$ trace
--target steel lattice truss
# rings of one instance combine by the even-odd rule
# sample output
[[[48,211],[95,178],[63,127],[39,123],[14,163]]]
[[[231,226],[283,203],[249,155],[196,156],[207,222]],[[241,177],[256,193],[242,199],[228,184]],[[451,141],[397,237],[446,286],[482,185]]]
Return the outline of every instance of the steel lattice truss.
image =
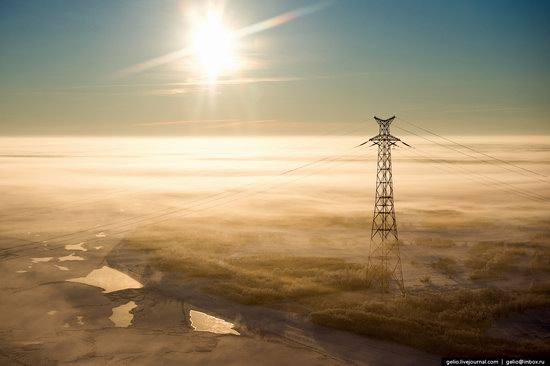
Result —
[[[405,292],[401,262],[393,194],[392,167],[391,154],[392,148],[399,142],[408,145],[390,134],[390,124],[395,120],[395,116],[385,120],[374,117],[379,125],[379,134],[367,141],[378,146],[378,155],[375,202],[368,262],[368,272],[380,274],[373,279],[378,282],[379,286],[385,289],[389,288],[391,279],[395,280],[401,291]]]

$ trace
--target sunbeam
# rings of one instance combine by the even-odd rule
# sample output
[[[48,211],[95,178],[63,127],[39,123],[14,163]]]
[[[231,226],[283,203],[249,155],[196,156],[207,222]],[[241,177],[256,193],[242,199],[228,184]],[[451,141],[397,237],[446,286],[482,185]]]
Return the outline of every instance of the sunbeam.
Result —
[[[223,70],[232,69],[236,67],[235,47],[237,40],[283,25],[289,22],[322,10],[334,4],[335,0],[325,0],[318,3],[293,10],[242,28],[233,32],[229,31],[223,21],[223,13],[219,11],[208,11],[206,16],[202,19],[202,23],[197,25],[192,32],[191,43],[188,47],[143,62],[118,71],[113,76],[117,78],[125,77],[142,72],[192,56],[196,56],[199,67],[206,75],[208,79],[212,79]]]

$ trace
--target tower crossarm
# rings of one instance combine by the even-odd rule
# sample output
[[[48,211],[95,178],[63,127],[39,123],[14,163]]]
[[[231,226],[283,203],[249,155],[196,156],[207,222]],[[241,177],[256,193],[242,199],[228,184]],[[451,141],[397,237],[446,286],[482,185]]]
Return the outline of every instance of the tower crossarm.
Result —
[[[368,143],[375,145],[381,146],[381,145],[397,146],[397,143],[401,143],[409,147],[411,146],[400,139],[390,134],[390,126],[395,118],[395,116],[388,119],[382,119],[375,116],[374,118],[379,125],[379,133],[375,136],[366,141],[356,147],[362,146]]]
[[[398,138],[390,134],[379,134],[368,140],[367,142],[373,142],[374,144],[378,144],[381,142],[389,142],[391,143],[400,142],[402,141]]]

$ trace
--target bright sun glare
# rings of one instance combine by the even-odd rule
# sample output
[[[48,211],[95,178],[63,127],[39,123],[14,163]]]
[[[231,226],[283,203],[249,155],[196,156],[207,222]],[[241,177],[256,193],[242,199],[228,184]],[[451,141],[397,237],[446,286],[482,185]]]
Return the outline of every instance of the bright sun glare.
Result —
[[[209,79],[210,82],[215,82],[220,75],[236,70],[237,66],[236,47],[236,41],[233,34],[224,23],[221,15],[211,10],[205,17],[195,20],[193,28],[191,32],[191,45],[198,70]]]

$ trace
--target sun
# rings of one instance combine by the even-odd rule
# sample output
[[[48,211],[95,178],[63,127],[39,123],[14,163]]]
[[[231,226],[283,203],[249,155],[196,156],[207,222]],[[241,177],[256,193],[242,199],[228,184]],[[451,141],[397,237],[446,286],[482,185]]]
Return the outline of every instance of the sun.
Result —
[[[224,23],[222,16],[218,12],[210,11],[205,16],[195,20],[191,32],[191,47],[194,57],[197,70],[210,81],[215,83],[219,76],[235,71],[238,65],[236,48],[236,40],[234,34]]]

